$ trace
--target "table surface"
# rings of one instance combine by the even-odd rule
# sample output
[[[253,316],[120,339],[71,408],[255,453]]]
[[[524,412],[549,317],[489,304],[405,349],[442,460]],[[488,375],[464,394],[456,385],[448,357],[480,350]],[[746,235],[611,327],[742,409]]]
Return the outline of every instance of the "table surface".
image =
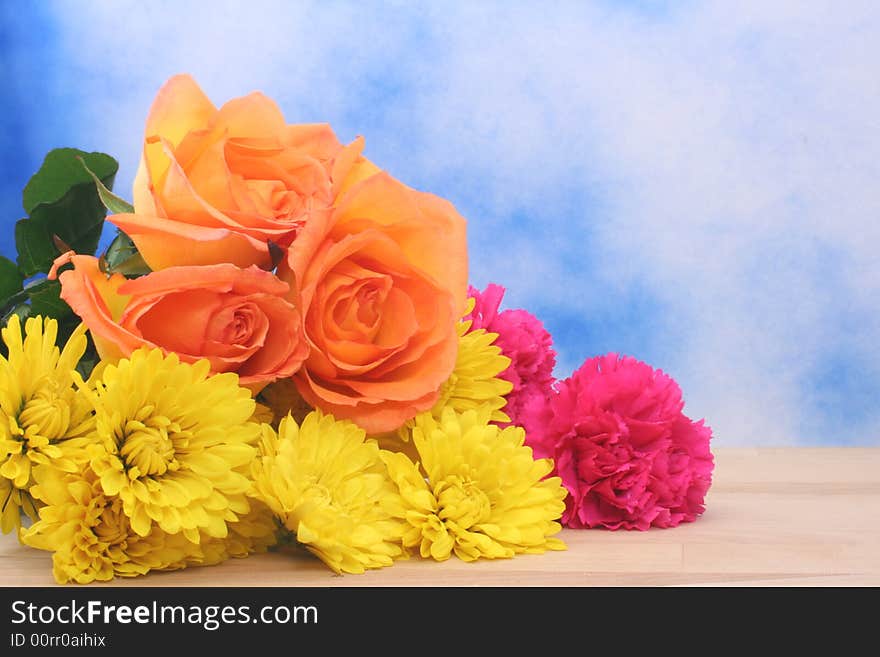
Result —
[[[113,581],[110,586],[545,586],[876,586],[880,585],[880,448],[783,448],[739,449],[717,449],[714,483],[707,497],[707,511],[697,521],[671,529],[654,529],[647,531],[564,530],[561,535],[569,550],[538,555],[522,555],[511,559],[465,563],[454,558],[442,563],[413,558],[361,575],[335,575],[308,553],[296,550],[258,555],[213,566]],[[21,546],[13,535],[0,536],[0,586],[53,586],[50,553]]]

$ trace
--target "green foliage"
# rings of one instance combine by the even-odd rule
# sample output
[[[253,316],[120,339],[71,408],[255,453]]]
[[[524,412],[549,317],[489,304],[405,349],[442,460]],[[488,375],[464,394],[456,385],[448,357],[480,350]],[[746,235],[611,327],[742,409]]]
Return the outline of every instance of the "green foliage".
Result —
[[[24,276],[29,277],[39,273],[47,273],[55,257],[60,254],[58,240],[78,253],[93,254],[97,248],[103,227],[106,210],[94,181],[98,178],[104,187],[112,187],[118,165],[114,159],[102,153],[87,153],[76,149],[64,148],[50,151],[39,170],[29,181],[23,192],[23,206],[29,217],[16,223],[16,244],[19,254],[18,264]]]
[[[26,219],[20,219],[15,226],[15,241],[18,254],[18,267],[22,275],[27,278],[31,277],[39,273],[47,273],[59,252],[52,239],[43,226],[36,222]]]
[[[131,239],[121,231],[117,231],[117,235],[101,257],[99,263],[102,271],[107,274],[119,273],[128,277],[136,277],[146,274],[151,271],[145,262]]]
[[[43,279],[25,288],[31,301],[31,314],[53,317],[60,321],[66,319],[72,315],[72,311],[65,301],[60,298],[61,284],[56,280]]]
[[[40,169],[29,181],[23,191],[23,207],[30,216],[39,205],[51,205],[63,200],[73,187],[82,186],[97,197],[97,193],[93,186],[93,175],[98,176],[108,188],[112,188],[113,180],[118,169],[118,163],[111,156],[101,153],[89,153],[71,148],[59,148],[51,151],[47,154]]]
[[[22,290],[23,276],[14,262],[0,255],[0,299],[7,299],[18,293]]]
[[[22,204],[28,216],[16,222],[14,232],[17,254],[17,263],[0,256],[0,323],[4,326],[13,313],[23,319],[41,314],[59,320],[59,339],[64,340],[80,321],[60,297],[60,283],[46,277],[55,259],[63,252],[71,249],[79,253],[94,254],[99,242],[106,212],[95,181],[100,181],[102,189],[111,188],[119,165],[112,157],[102,153],[90,153],[67,147],[48,152],[39,170],[30,179],[23,192]],[[0,352],[5,352],[5,345],[0,345]]]
[[[90,169],[84,158],[77,157],[89,175],[95,183],[99,197],[106,209],[115,214],[130,213],[134,213],[134,207],[122,198],[112,193],[102,181],[101,178]]]
[[[90,153],[71,148],[61,148],[48,152],[39,170],[33,175],[23,191],[23,207],[28,216],[15,223],[17,263],[0,256],[0,326],[4,326],[14,313],[23,320],[30,316],[40,315],[55,318],[59,323],[59,344],[63,344],[81,320],[60,296],[61,286],[57,280],[49,280],[47,276],[56,258],[64,252],[72,250],[79,254],[94,255],[99,243],[107,210],[116,213],[133,213],[133,206],[111,191],[119,163],[107,154],[96,152]],[[120,231],[99,260],[101,268],[106,274],[120,273],[131,278],[150,272],[130,238]],[[86,377],[98,359],[92,340],[80,365],[81,373]],[[0,353],[5,354],[5,346],[0,341]]]

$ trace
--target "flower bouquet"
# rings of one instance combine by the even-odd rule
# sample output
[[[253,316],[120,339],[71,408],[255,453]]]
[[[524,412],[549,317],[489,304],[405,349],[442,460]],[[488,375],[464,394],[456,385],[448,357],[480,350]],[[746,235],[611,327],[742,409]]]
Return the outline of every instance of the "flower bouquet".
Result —
[[[445,199],[409,188],[365,157],[362,137],[343,145],[327,124],[288,124],[274,101],[257,92],[216,107],[189,76],[176,76],[161,88],[147,117],[142,157],[134,183],[132,204],[110,192],[118,164],[107,155],[67,149],[52,150],[23,192],[26,217],[15,224],[18,262],[0,258],[3,354],[0,358],[0,496],[3,533],[15,532],[25,545],[52,552],[55,580],[81,583],[217,563],[295,541],[339,573],[358,573],[406,558],[479,560],[564,549],[560,528],[649,529],[693,521],[702,511],[713,468],[709,428],[684,416],[681,390],[668,375],[632,358],[611,354],[589,359],[567,379],[555,380],[552,339],[539,320],[524,309],[501,309],[504,287],[492,284],[482,291],[469,287],[466,221]],[[107,211],[118,233],[108,247],[97,254]]]

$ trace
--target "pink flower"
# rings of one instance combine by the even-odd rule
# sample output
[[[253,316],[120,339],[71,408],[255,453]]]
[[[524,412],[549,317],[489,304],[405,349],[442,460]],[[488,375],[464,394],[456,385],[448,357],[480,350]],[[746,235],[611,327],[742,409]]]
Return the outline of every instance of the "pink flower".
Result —
[[[710,485],[714,463],[710,449],[711,429],[701,421],[693,422],[682,413],[683,403],[680,388],[671,377],[633,358],[610,354],[588,360],[568,379],[558,382],[556,391],[544,408],[534,413],[533,428],[526,439],[538,457],[552,457],[555,463],[555,474],[560,476],[569,493],[562,523],[573,528],[647,529],[651,526],[668,527],[695,520],[704,510],[704,497]]]
[[[511,418],[512,424],[523,426],[529,431],[528,421],[535,415],[531,409],[542,407],[549,397],[554,379],[553,373],[556,357],[550,334],[539,320],[526,310],[510,309],[498,312],[505,290],[502,286],[490,283],[483,292],[469,286],[468,296],[476,300],[473,312],[464,319],[472,319],[471,331],[482,328],[498,334],[495,344],[501,349],[503,355],[511,358],[511,365],[498,376],[512,383],[514,389],[506,396],[507,402],[504,411]]]

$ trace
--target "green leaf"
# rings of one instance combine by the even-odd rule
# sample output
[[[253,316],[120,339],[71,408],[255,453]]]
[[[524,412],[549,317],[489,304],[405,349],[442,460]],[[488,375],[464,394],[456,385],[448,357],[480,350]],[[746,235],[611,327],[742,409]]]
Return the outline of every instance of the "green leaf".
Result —
[[[93,171],[106,188],[111,188],[118,166],[114,159],[102,153],[87,153],[74,149],[55,149],[48,154],[40,170],[33,176],[25,189],[23,203],[30,216],[28,221],[41,227],[48,239],[54,241],[55,236],[72,249],[81,254],[94,254],[101,236],[106,210],[89,170]],[[20,259],[44,272],[48,271],[45,260],[31,257],[20,253]],[[26,245],[42,257],[51,247],[39,247],[29,240]],[[35,239],[38,233],[34,227],[27,236]],[[59,254],[53,243],[51,249],[54,255]]]
[[[23,278],[17,265],[7,258],[0,256],[0,307],[5,307],[9,298],[22,290],[22,284]]]
[[[18,266],[24,277],[28,278],[40,272],[48,272],[54,260],[60,254],[53,243],[52,239],[41,224],[28,219],[22,219],[15,224],[15,240],[18,253]]]
[[[26,287],[25,290],[29,295],[31,302],[30,316],[41,315],[51,317],[60,320],[72,315],[72,310],[64,300],[60,298],[61,284],[56,280],[43,279]]]
[[[105,186],[101,180],[88,166],[82,157],[76,157],[80,161],[85,169],[94,181],[100,198],[106,209],[113,213],[134,213],[134,207],[122,198],[114,194]]]
[[[118,163],[110,156],[99,152],[87,153],[78,149],[68,148],[59,148],[51,151],[47,154],[39,171],[30,179],[23,192],[23,205],[26,212],[30,215],[38,204],[53,204],[61,200],[73,186],[92,183],[91,171],[109,188],[112,188],[112,181],[118,169]],[[88,170],[84,169],[83,164],[87,166]]]
[[[51,205],[40,204],[34,209],[29,220],[42,226],[47,235],[56,235],[79,254],[94,254],[100,240],[106,211],[98,196],[93,184],[75,186],[59,201]]]
[[[118,229],[116,236],[99,260],[99,266],[102,272],[109,275],[116,272],[128,277],[135,277],[147,274],[152,271],[145,262],[130,237]]]

